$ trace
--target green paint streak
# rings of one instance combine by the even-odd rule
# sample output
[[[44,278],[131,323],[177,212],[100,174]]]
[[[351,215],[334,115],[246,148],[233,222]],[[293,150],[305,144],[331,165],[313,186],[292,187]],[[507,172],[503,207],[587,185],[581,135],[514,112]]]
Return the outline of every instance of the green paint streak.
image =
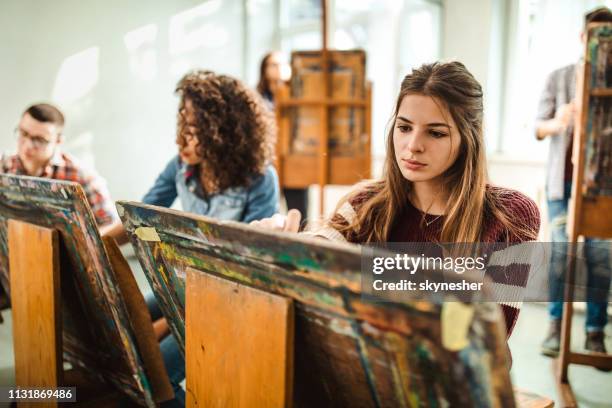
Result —
[[[252,280],[248,277],[239,272],[236,272],[228,268],[222,268],[222,269],[214,267],[213,265],[211,265],[213,269],[214,268],[215,272],[218,272],[224,276],[240,281],[240,282],[252,284]]]
[[[157,268],[158,275],[162,278],[166,286],[168,285],[167,277],[166,276],[165,271],[162,265],[160,263]]]
[[[173,245],[160,244],[164,257],[170,261],[182,263],[195,269],[213,271],[224,276],[234,279],[241,282],[252,284],[252,280],[247,276],[240,272],[237,272],[230,268],[226,267],[221,267],[216,264],[211,263],[201,258],[188,256],[177,253],[176,249]],[[271,283],[272,282],[269,278],[261,276],[257,276],[257,279]]]
[[[276,282],[269,276],[265,274],[257,272],[254,272],[253,275],[254,278],[263,283],[264,283],[269,286],[274,285]]]
[[[278,255],[277,260],[281,263],[292,264],[296,264],[301,267],[309,269],[321,270],[321,267],[313,258],[309,257],[296,258],[289,254],[283,253]]]
[[[429,360],[431,359],[431,355],[429,350],[421,343],[419,343],[416,349],[416,354],[419,359],[423,360]]]
[[[322,303],[329,305],[336,306],[340,306],[341,304],[336,297],[330,295],[326,292],[319,291],[315,291],[315,299],[316,299]]]
[[[342,300],[329,295],[325,293],[318,292],[317,290],[310,290],[306,288],[296,285],[287,287],[290,291],[296,293],[300,298],[305,300],[310,299],[317,301],[319,303],[324,303],[333,307],[343,307]]]
[[[171,244],[162,243],[158,244],[165,259],[172,262],[176,262],[199,270],[210,271],[242,283],[253,285],[257,283],[265,287],[270,288],[282,284],[267,273],[255,271],[248,273],[231,268],[211,263],[199,257],[181,254],[181,248],[177,248]],[[330,294],[324,291],[302,289],[298,285],[287,288],[298,293],[304,298],[312,299],[321,304],[336,307],[342,307],[342,301]],[[289,255],[285,254],[279,259],[288,260],[294,259]],[[316,265],[314,262],[302,262],[311,264]],[[240,259],[235,261],[240,264]],[[304,261],[308,258],[303,258]]]
[[[217,234],[216,234],[214,229],[208,224],[202,221],[197,221],[197,225],[199,229],[205,236],[210,237],[217,237]]]
[[[177,252],[176,248],[171,244],[162,243],[159,244],[162,251],[164,257],[169,260],[182,263],[188,266],[197,267],[201,269],[206,267],[208,264],[199,258],[183,255]]]

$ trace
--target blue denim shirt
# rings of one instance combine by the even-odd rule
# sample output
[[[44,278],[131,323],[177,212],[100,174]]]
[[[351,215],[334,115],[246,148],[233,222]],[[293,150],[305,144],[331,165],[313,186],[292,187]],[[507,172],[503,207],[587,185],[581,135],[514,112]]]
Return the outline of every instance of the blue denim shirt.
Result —
[[[185,211],[224,220],[240,221],[245,223],[271,216],[279,211],[279,183],[277,174],[273,166],[268,166],[264,174],[255,176],[248,187],[231,187],[222,192],[207,197],[203,192],[201,184],[192,166],[182,163],[178,155],[168,163],[166,167],[158,177],[151,189],[147,192],[142,201],[147,204],[166,207],[170,207],[178,196]]]

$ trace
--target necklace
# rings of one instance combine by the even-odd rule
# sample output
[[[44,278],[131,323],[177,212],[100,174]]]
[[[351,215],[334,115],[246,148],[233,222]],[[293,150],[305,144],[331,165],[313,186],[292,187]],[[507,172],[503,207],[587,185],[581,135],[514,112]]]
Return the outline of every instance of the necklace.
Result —
[[[444,214],[439,215],[433,219],[429,221],[427,221],[425,212],[424,214],[423,212],[423,221],[426,225],[428,227],[440,218]]]
[[[433,220],[427,221],[426,216],[430,215],[416,206],[417,205],[412,204],[414,208],[416,208],[422,215],[422,222],[428,227],[431,225],[443,216],[445,214],[441,214],[432,219]],[[433,205],[433,201],[427,209],[428,210]]]

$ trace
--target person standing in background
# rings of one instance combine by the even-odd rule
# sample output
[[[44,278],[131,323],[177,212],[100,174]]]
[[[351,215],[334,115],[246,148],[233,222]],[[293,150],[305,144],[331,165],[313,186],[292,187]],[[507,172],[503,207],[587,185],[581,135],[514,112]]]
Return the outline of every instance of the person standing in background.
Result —
[[[581,64],[572,64],[554,71],[549,75],[540,101],[537,115],[535,133],[538,140],[549,139],[549,152],[546,187],[548,214],[548,220],[551,226],[553,248],[551,255],[549,270],[549,304],[550,326],[548,333],[541,346],[542,354],[556,358],[560,349],[561,323],[563,305],[565,270],[567,265],[566,252],[568,239],[566,227],[569,200],[571,195],[573,170],[572,160],[573,136],[574,124],[577,68]],[[585,349],[594,352],[606,353],[604,341],[604,328],[607,322],[607,300],[601,299],[600,293],[608,294],[610,284],[610,276],[608,242],[586,238],[585,243],[585,254],[587,270],[587,293],[586,336]],[[584,25],[595,22],[612,22],[612,13],[606,6],[587,13]],[[580,35],[583,43],[587,40],[584,32]]]
[[[274,110],[275,104],[274,97],[277,90],[283,79],[283,70],[288,67],[282,54],[275,51],[266,54],[262,60],[260,66],[260,77],[256,88],[263,98],[270,110]],[[308,188],[283,188],[282,191],[287,204],[287,209],[297,209],[306,219],[308,212]]]

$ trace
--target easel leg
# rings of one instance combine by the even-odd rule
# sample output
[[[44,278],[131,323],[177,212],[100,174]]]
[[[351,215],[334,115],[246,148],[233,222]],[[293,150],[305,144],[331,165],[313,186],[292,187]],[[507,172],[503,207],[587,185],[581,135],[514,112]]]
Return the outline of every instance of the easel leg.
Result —
[[[576,407],[577,405],[573,392],[569,383],[568,372],[571,349],[571,334],[573,311],[573,307],[577,246],[575,240],[570,245],[569,258],[567,263],[566,284],[564,299],[561,332],[561,341],[559,357],[556,363],[556,377],[559,396],[564,407]]]
[[[9,220],[8,225],[9,264],[10,273],[14,347],[16,385],[23,388],[32,387],[51,388],[58,387],[62,381],[62,354],[59,285],[59,256],[57,232],[50,229],[15,220]],[[19,403],[19,407],[56,407],[57,403],[26,402]]]

